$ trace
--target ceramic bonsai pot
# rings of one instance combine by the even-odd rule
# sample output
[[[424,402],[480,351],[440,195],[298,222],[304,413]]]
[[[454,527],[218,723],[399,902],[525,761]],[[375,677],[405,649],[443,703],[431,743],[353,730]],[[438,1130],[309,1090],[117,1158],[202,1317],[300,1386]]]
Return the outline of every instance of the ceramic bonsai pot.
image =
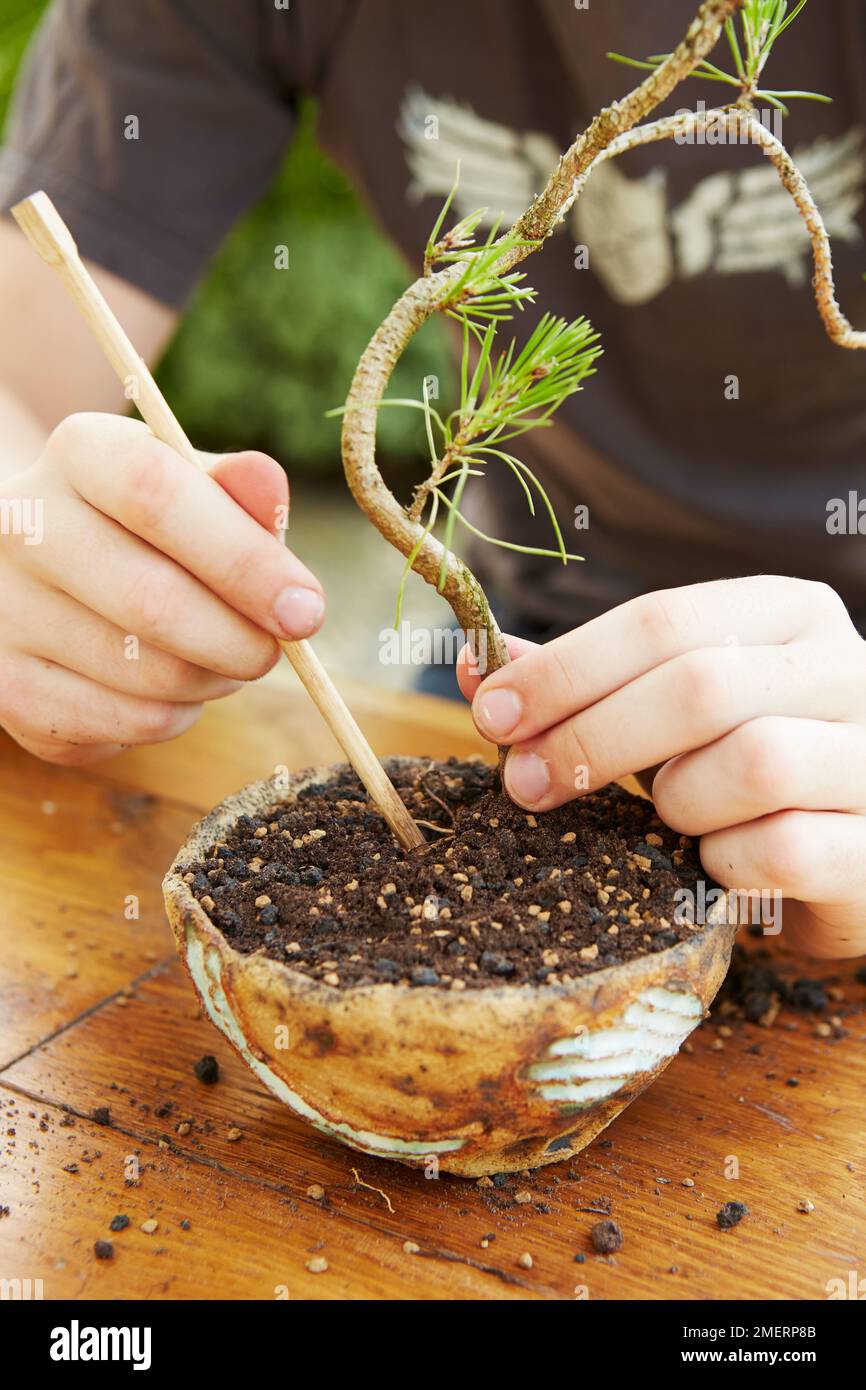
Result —
[[[736,930],[724,899],[717,903],[706,925],[675,946],[557,985],[500,985],[464,992],[387,983],[347,988],[330,987],[262,953],[241,954],[232,947],[184,882],[182,866],[204,859],[243,813],[254,817],[277,803],[291,803],[306,784],[328,782],[335,767],[302,771],[278,788],[271,780],[255,783],[223,802],[193,829],[163,883],[167,910],[181,956],[208,1015],[263,1084],[298,1115],[325,1134],[361,1152],[467,1177],[532,1168],[566,1158],[585,1146],[661,1073],[704,1015],[727,970]]]

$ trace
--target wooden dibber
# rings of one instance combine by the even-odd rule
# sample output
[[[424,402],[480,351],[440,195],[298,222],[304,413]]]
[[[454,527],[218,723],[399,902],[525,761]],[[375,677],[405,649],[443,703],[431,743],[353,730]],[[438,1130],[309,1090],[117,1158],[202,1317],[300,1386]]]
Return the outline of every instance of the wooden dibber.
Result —
[[[55,269],[94,334],[112,368],[125,386],[135,383],[134,404],[154,435],[198,468],[203,467],[196,452],[161,393],[146,363],[140,357],[80,258],[75,240],[48,195],[40,190],[13,207],[12,214],[40,257]],[[283,640],[279,644],[373,800],[403,847],[409,850],[426,844],[424,838],[309,642]]]

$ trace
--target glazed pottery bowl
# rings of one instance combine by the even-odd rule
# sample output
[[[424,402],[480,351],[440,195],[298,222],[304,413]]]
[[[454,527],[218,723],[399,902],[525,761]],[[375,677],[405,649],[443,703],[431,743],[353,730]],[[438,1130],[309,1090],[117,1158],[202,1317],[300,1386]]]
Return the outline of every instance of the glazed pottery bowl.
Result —
[[[335,989],[261,953],[239,954],[211,921],[182,877],[184,866],[205,859],[242,814],[257,816],[276,803],[289,803],[310,783],[325,783],[340,769],[329,767],[303,771],[277,787],[272,780],[256,783],[224,801],[192,830],[163,884],[167,911],[182,958],[207,1013],[262,1083],[295,1113],[323,1133],[363,1153],[470,1177],[532,1168],[566,1158],[582,1148],[660,1074],[704,1015],[726,972],[737,928],[724,898],[717,902],[706,925],[670,948],[557,985],[503,985],[461,992],[387,984]]]

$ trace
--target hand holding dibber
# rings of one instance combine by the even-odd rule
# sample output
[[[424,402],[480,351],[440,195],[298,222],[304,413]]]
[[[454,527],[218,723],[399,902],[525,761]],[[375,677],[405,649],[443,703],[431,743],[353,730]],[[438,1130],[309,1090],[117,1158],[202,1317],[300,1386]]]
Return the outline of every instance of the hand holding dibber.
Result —
[[[202,462],[159,389],[147,364],[140,357],[81,259],[74,238],[48,195],[40,190],[15,206],[11,212],[41,259],[54,268],[94,334],[112,368],[124,384],[135,382],[134,404],[154,435],[199,469]],[[422,834],[308,641],[280,640],[280,645],[374,802],[403,847],[409,850],[426,844]]]

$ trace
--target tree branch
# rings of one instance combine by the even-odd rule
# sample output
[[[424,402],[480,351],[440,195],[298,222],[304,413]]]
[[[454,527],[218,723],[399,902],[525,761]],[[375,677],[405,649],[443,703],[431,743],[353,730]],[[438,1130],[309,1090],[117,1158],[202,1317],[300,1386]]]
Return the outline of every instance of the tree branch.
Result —
[[[542,241],[549,235],[568,212],[577,193],[581,176],[615,139],[629,131],[666,100],[714,48],[726,21],[740,8],[741,0],[705,0],[683,39],[667,59],[627,96],[602,110],[563,157],[544,191],[514,225],[513,231],[523,238]],[[525,258],[532,248],[521,247],[510,253],[504,262],[508,267]]]
[[[753,139],[776,169],[782,184],[793,200],[805,224],[812,246],[815,273],[813,283],[818,310],[830,339],[840,347],[856,350],[866,348],[866,332],[855,330],[841,309],[836,295],[833,272],[831,243],[822,215],[803,176],[785,147],[750,111],[746,115]]]
[[[866,348],[866,332],[855,330],[839,306],[834,282],[831,244],[825,222],[805,179],[788,150],[758,118],[749,101],[741,101],[734,106],[717,108],[700,114],[685,112],[626,132],[611,143],[580,176],[575,196],[580,194],[593,171],[602,163],[641,146],[662,140],[693,136],[708,125],[723,127],[729,140],[757,145],[775,168],[783,186],[792,199],[804,223],[811,244],[814,266],[813,284],[818,311],[827,333],[833,343],[846,349],[859,350]]]

